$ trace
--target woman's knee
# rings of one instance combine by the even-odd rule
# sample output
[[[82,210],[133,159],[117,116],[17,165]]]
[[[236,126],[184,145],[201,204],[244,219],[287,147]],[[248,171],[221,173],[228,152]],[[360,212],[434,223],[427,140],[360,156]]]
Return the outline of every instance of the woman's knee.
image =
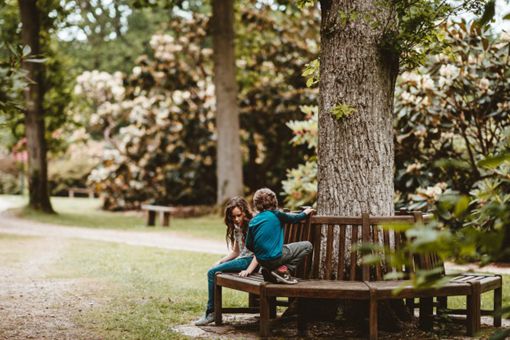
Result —
[[[217,272],[218,271],[214,268],[210,268],[212,269],[209,269],[207,273],[207,277],[210,279],[214,279],[215,275]]]

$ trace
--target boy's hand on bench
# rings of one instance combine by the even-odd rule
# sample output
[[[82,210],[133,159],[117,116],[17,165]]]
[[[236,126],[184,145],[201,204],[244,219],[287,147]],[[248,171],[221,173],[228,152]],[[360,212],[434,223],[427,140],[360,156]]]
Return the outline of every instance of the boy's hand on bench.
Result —
[[[247,277],[248,276],[251,274],[248,270],[244,270],[240,272],[239,271],[239,276],[243,277]]]
[[[316,212],[315,211],[313,208],[309,207],[304,210],[302,211],[306,214],[309,215]]]

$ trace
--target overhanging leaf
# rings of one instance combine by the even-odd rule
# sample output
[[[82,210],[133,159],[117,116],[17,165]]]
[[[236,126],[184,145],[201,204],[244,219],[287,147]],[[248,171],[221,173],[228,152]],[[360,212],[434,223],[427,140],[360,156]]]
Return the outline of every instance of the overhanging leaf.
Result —
[[[484,11],[482,15],[477,22],[480,26],[484,26],[488,23],[494,18],[495,14],[495,0],[490,0],[485,6]]]
[[[503,154],[495,156],[490,156],[478,162],[478,166],[489,169],[494,169],[506,161],[510,161],[510,153],[503,153]]]

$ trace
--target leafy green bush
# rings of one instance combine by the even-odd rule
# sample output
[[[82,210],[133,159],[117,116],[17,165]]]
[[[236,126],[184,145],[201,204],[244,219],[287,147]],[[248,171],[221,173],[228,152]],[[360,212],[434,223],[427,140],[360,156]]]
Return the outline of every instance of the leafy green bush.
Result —
[[[20,194],[21,192],[19,184],[19,178],[16,176],[12,174],[1,172],[0,173],[0,194]]]
[[[433,207],[439,192],[451,190],[467,195],[475,183],[486,176],[479,163],[484,157],[494,153],[498,145],[504,138],[503,130],[510,125],[510,104],[508,54],[510,38],[506,33],[496,38],[476,24],[462,21],[444,27],[444,53],[430,57],[427,63],[415,71],[402,73],[397,85],[396,106],[396,167],[395,188],[402,193],[400,205],[414,203],[413,208],[422,208]]]
[[[285,202],[288,207],[295,208],[304,205],[315,205],[317,194],[317,164],[316,157],[311,157],[306,160],[305,164],[300,164],[297,168],[291,169],[287,171],[287,179],[282,182],[285,196],[286,194]],[[316,153],[318,135],[318,107],[314,106],[302,106],[301,109],[306,115],[305,120],[299,121],[291,121],[286,124],[293,132],[294,136],[291,142],[294,145],[305,145]]]

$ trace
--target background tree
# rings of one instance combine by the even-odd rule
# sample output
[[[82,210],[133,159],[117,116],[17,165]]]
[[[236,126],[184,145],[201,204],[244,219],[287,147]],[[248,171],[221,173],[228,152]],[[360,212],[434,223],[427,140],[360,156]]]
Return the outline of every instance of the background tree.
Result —
[[[243,194],[242,159],[241,154],[239,118],[239,110],[237,100],[238,88],[236,78],[236,74],[234,38],[234,9],[233,0],[212,0],[212,16],[210,22],[213,40],[214,79],[216,102],[217,155],[216,163],[217,171],[217,203],[222,204],[229,198]]]
[[[67,61],[64,55],[56,52],[60,49],[55,36],[56,32],[55,28],[65,18],[66,14],[59,0],[41,0],[37,2],[39,26],[39,41],[40,55],[29,54],[28,48],[23,59],[30,63],[44,59],[41,75],[44,86],[44,96],[42,102],[44,129],[44,135],[47,149],[52,152],[59,152],[64,146],[61,135],[58,131],[68,119],[65,110],[70,101],[70,86],[67,75]],[[9,52],[8,45],[16,49],[24,44],[21,37],[20,12],[19,2],[2,2],[2,10],[0,14],[0,37],[5,43],[0,49],[0,55],[6,56]],[[25,116],[21,110],[3,110],[2,115],[3,123],[0,127],[0,134],[6,136],[3,153],[16,149],[17,154],[23,154],[26,148],[25,137]],[[12,176],[15,181],[10,181],[10,186],[16,187],[15,191],[21,190],[23,181]],[[17,170],[11,174],[21,176],[23,167],[20,162],[19,164],[12,164]],[[29,83],[34,82],[27,76]],[[3,180],[10,176],[5,177],[2,172]]]
[[[27,139],[28,159],[29,201],[29,206],[35,209],[51,213],[53,210],[49,198],[47,178],[47,151],[45,133],[43,103],[45,91],[43,81],[43,63],[38,63],[24,62],[23,67],[27,72],[30,82],[25,91],[25,130]],[[30,47],[31,54],[35,56],[40,56],[40,27],[39,10],[37,6],[36,0],[19,0],[19,5],[22,28],[22,40],[25,45]]]

